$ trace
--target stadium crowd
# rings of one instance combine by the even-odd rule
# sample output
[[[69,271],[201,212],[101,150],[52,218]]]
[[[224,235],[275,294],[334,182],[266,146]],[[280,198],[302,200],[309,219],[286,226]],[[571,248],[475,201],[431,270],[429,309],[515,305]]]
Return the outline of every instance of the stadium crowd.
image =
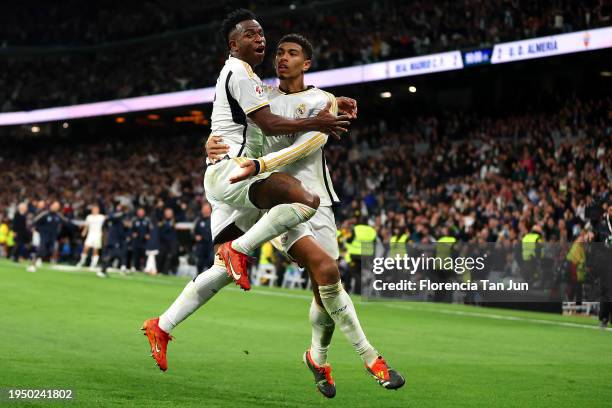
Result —
[[[118,12],[115,2],[102,3],[86,20],[73,10],[80,8],[73,0],[55,5],[47,13],[47,5],[36,12],[25,6],[15,13],[0,13],[0,55],[4,68],[0,73],[0,111],[24,110],[192,89],[212,85],[228,52],[216,39],[217,26],[200,25],[224,14],[226,6],[195,2],[149,3],[122,5],[124,12]],[[347,13],[347,1],[331,1],[311,6],[304,2],[295,2],[293,10],[281,1],[253,2],[252,7],[260,16],[268,41],[268,58],[260,72],[263,77],[273,76],[270,56],[274,41],[287,32],[302,32],[312,39],[316,57],[311,70],[316,70],[367,63],[442,51],[490,45],[494,43],[610,25],[610,4],[602,0],[579,2],[549,0],[534,2],[515,0],[444,2],[437,3],[418,1],[408,3],[397,0],[352,2]],[[133,41],[130,45],[113,45],[113,41],[126,40],[158,33],[153,39]],[[49,46],[60,46],[58,50],[49,50]],[[94,48],[69,48],[76,45]],[[33,47],[24,50],[17,46]]]
[[[516,243],[536,226],[546,242],[570,243],[579,237],[588,222],[589,208],[610,197],[612,178],[612,128],[610,124],[611,98],[592,100],[572,99],[553,113],[526,113],[514,116],[481,118],[460,114],[420,117],[391,128],[384,122],[356,127],[339,142],[328,143],[326,153],[331,173],[342,203],[335,211],[341,236],[347,237],[355,223],[366,222],[373,226],[382,242],[387,243],[404,234],[410,242],[433,242],[441,236],[452,235],[461,241],[474,242],[506,241]],[[106,215],[124,211],[126,224],[133,229],[136,218],[147,215],[152,225],[150,233],[142,231],[143,244],[164,252],[164,230],[172,245],[173,262],[162,270],[166,272],[176,271],[176,256],[180,253],[190,254],[193,240],[180,239],[173,232],[177,223],[193,221],[204,211],[205,198],[202,186],[204,165],[201,134],[180,137],[112,138],[100,141],[43,139],[10,143],[0,154],[0,209],[5,231],[9,228],[21,202],[27,203],[27,223],[31,226],[33,219],[47,204],[57,200],[63,203],[59,212],[67,220],[83,220],[95,205]],[[72,222],[66,222],[60,240],[72,255],[67,261],[75,262],[80,253],[80,238]],[[6,233],[0,243],[8,246]],[[135,214],[142,207],[142,215]]]

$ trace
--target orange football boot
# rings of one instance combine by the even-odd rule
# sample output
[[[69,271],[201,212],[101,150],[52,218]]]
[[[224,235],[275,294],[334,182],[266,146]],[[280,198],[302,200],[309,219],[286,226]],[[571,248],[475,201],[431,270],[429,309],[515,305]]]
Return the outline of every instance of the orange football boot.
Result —
[[[173,339],[171,335],[162,330],[159,326],[159,317],[155,318],[149,319],[144,322],[141,329],[147,337],[151,348],[151,355],[155,360],[160,370],[165,371],[167,370],[167,362],[166,353],[168,342]]]
[[[307,350],[303,357],[304,362],[314,376],[315,383],[319,392],[328,398],[333,398],[336,394],[336,389],[334,381],[331,374],[332,369],[330,365],[326,363],[326,364],[319,366],[315,363],[310,354],[310,350]]]
[[[372,377],[376,379],[379,384],[383,387],[387,389],[399,389],[405,384],[405,380],[400,373],[393,369],[389,367],[385,361],[382,356],[378,356],[375,362],[370,366],[366,366],[366,370]]]
[[[250,281],[247,268],[248,256],[235,250],[231,246],[232,241],[224,243],[220,246],[217,253],[225,263],[228,276],[234,280],[238,286],[240,286],[243,290],[247,291],[251,289]]]

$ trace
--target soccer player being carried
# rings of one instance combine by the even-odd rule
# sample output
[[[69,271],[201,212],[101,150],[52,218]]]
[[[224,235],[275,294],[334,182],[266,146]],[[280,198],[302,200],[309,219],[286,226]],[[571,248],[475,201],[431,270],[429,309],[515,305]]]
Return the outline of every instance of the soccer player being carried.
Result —
[[[327,353],[336,323],[362,358],[369,373],[386,389],[398,389],[406,382],[398,372],[390,368],[369,343],[361,327],[351,300],[342,287],[336,261],[339,256],[334,215],[331,206],[339,201],[334,189],[323,150],[328,138],[325,134],[313,132],[302,133],[266,138],[264,142],[263,156],[258,158],[259,166],[267,171],[282,171],[293,175],[308,189],[319,195],[320,205],[315,215],[304,224],[290,230],[274,241],[279,248],[308,270],[313,286],[314,298],[311,304],[310,317],[312,328],[312,340],[310,349],[304,354],[304,361],[314,375],[316,385],[323,395],[330,397],[335,396],[335,387],[331,374],[331,367],[327,362]],[[313,86],[305,86],[304,74],[311,66],[313,51],[311,43],[301,35],[290,34],[283,37],[278,43],[275,60],[275,69],[280,82],[279,87],[270,89],[270,105],[273,113],[289,117],[310,117],[321,111],[334,96]],[[230,179],[231,184],[257,175],[257,165],[252,160],[241,164],[241,171]],[[219,137],[213,137],[207,144],[208,157],[214,159],[226,153],[227,147]],[[317,263],[326,265],[325,274],[318,274],[312,271]],[[356,118],[356,101],[350,115]]]
[[[362,358],[368,371],[386,388],[400,388],[405,380],[394,370],[390,369],[367,340],[359,323],[351,299],[342,287],[335,259],[338,255],[335,240],[335,224],[329,207],[334,199],[333,187],[324,187],[330,176],[323,164],[322,147],[327,140],[327,132],[287,130],[284,136],[274,138],[266,137],[258,155],[251,155],[257,150],[251,150],[249,156],[257,159],[242,159],[230,174],[226,173],[224,182],[231,178],[231,187],[258,178],[262,171],[274,171],[280,169],[299,175],[300,161],[304,160],[302,169],[311,175],[299,179],[311,190],[325,197],[321,202],[325,208],[317,217],[318,230],[325,238],[325,250],[315,240],[309,224],[294,223],[284,239],[284,247],[290,255],[308,270],[315,285],[315,300],[311,306],[311,320],[313,324],[313,346],[305,354],[305,361],[315,376],[318,388],[328,397],[335,396],[335,387],[331,374],[331,368],[325,361],[333,327],[337,324]],[[286,103],[278,103],[279,109],[275,108],[275,98],[271,102],[270,114],[276,113],[291,117],[298,117],[297,121],[317,118],[331,107],[332,113],[336,114],[338,100],[331,95],[314,88],[306,88],[303,83],[303,73],[310,65],[311,46],[297,36],[280,44],[276,62],[281,78],[281,90],[276,91],[276,96],[288,95]],[[150,320],[144,323],[154,357],[163,370],[167,367],[165,352],[170,330],[196,310],[230,281],[214,271],[214,266],[194,280],[194,285],[188,285],[176,301],[159,319],[159,326],[148,329]],[[300,181],[283,173],[274,172],[270,179],[277,175],[282,176],[283,187],[290,190],[302,188]],[[236,27],[247,26],[261,31],[258,23],[248,15],[234,22]],[[342,102],[344,111],[352,111],[352,116],[356,115],[356,103],[344,97]],[[227,149],[221,154],[232,154],[232,144],[220,146]],[[264,156],[264,149],[278,149]],[[270,211],[259,220],[269,220]],[[315,211],[307,220],[312,220],[319,211]],[[301,58],[302,65],[298,68],[297,61]],[[223,135],[223,142],[227,143],[227,137]],[[290,69],[296,76],[288,75]],[[280,234],[268,236],[272,239]]]
[[[93,205],[91,208],[91,213],[86,217],[83,228],[82,234],[85,238],[83,250],[79,261],[77,267],[83,267],[89,252],[91,248],[93,253],[91,259],[90,268],[93,269],[97,266],[99,260],[100,252],[102,245],[103,226],[106,219],[105,215],[100,214],[100,209],[98,205]],[[107,275],[102,272],[98,272],[98,277],[106,277]]]

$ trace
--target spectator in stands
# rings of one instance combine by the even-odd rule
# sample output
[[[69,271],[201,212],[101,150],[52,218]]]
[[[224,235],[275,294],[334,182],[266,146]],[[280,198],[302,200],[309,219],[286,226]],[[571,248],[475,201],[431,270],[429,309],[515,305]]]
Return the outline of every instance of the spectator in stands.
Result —
[[[59,201],[54,201],[46,211],[43,206],[33,221],[34,227],[39,235],[40,239],[36,254],[31,264],[28,268],[28,272],[36,272],[36,267],[43,259],[48,258],[55,261],[57,247],[57,243],[62,226],[70,222],[59,213],[60,207]]]
[[[30,239],[30,234],[27,228],[27,213],[28,209],[26,203],[22,202],[18,204],[17,211],[13,217],[11,229],[14,231],[15,240],[15,244],[12,256],[14,261],[16,262],[26,257],[27,246],[29,245]]]
[[[159,236],[159,245],[158,270],[163,274],[176,274],[176,268],[178,265],[178,253],[179,247],[178,236],[175,227],[174,211],[170,208],[165,208],[163,214],[163,220],[158,224]]]
[[[181,2],[160,7],[136,7],[99,4],[92,5],[85,14],[76,0],[53,4],[21,4],[9,13],[0,13],[0,33],[3,64],[0,73],[0,111],[24,110],[192,89],[214,84],[215,74],[226,58],[224,47],[212,40],[219,28],[214,19],[226,14],[225,2]],[[308,33],[316,47],[312,71],[367,63],[436,52],[491,45],[495,43],[581,30],[610,24],[610,2],[571,2],[514,0],[499,0],[468,2],[431,2],[394,0],[379,2],[345,0],[319,4],[316,8],[304,6],[291,13],[281,0],[260,0],[252,4],[268,12],[257,12],[266,27],[266,37],[276,40],[289,31]],[[84,45],[99,46],[86,53],[74,51],[70,46]],[[263,77],[274,77],[272,64],[264,64]],[[65,46],[65,52],[49,53],[47,47]],[[148,34],[158,34],[152,38],[137,39]],[[35,47],[28,52],[19,46]],[[131,40],[127,43],[111,43],[122,40]],[[204,19],[213,23],[202,26]],[[127,61],[131,69],[124,69]]]
[[[151,238],[152,224],[149,218],[144,215],[146,215],[144,207],[139,207],[136,212],[136,216],[132,221],[131,233],[132,253],[132,267],[139,271],[143,271],[143,258],[145,257],[145,253],[147,241]]]
[[[209,203],[204,203],[201,207],[201,214],[194,222],[193,231],[194,243],[195,241],[194,250],[196,258],[196,265],[198,274],[207,269],[214,263],[214,255],[210,221],[211,207]]]
[[[126,208],[120,204],[117,207],[116,211],[111,213],[106,220],[107,238],[102,267],[102,272],[106,273],[107,269],[112,265],[115,260],[119,261],[120,271],[125,274],[127,267],[127,235],[125,221],[127,214]]]

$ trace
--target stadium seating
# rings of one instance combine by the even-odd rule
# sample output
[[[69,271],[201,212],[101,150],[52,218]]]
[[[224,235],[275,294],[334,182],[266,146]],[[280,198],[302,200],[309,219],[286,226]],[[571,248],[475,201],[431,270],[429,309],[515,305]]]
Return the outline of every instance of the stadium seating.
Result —
[[[80,18],[75,0],[54,5],[50,12],[40,13],[37,5],[22,7],[19,12],[0,14],[0,37],[3,41],[0,56],[4,61],[0,76],[0,112],[23,110],[199,88],[214,84],[217,72],[227,55],[225,45],[217,40],[218,26],[201,23],[222,16],[232,4],[220,5],[181,1],[166,3],[161,7],[137,3],[120,13],[113,12],[114,2],[94,9],[87,20]],[[286,32],[302,32],[312,39],[316,55],[312,70],[340,67],[456,49],[490,45],[500,42],[577,30],[610,24],[609,6],[605,2],[507,1],[427,3],[393,0],[381,2],[351,2],[351,13],[346,13],[346,1],[338,1],[312,8],[305,2],[295,2],[293,10],[281,1],[270,0],[258,10],[270,46]],[[269,58],[263,65],[262,76],[274,76]]]

